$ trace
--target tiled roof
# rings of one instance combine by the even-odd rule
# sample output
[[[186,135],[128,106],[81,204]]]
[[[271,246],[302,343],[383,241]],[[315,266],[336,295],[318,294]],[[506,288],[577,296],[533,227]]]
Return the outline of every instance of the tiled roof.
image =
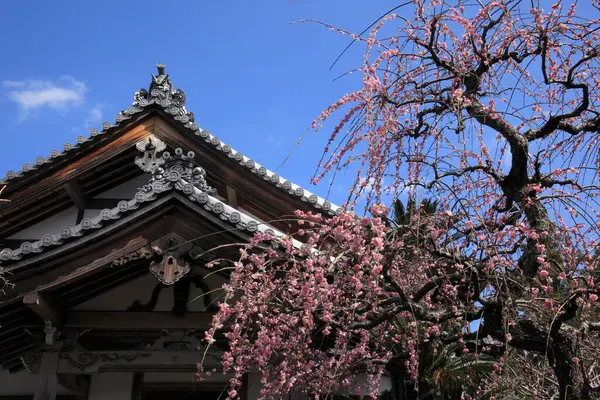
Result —
[[[0,180],[0,184],[6,184],[14,180],[28,175],[43,166],[51,164],[62,158],[75,152],[83,145],[111,132],[122,124],[138,115],[150,107],[157,107],[161,109],[188,132],[193,135],[204,140],[208,144],[264,180],[317,209],[331,215],[341,212],[341,208],[280,176],[274,172],[269,170],[222,141],[208,131],[199,127],[195,121],[194,114],[186,110],[185,105],[186,99],[183,91],[174,88],[168,75],[164,74],[164,65],[160,64],[157,67],[159,72],[158,76],[153,76],[149,90],[141,89],[134,93],[134,103],[126,110],[119,113],[116,117],[115,123],[103,122],[102,130],[92,129],[89,137],[78,136],[76,144],[66,143],[62,151],[53,150],[48,157],[38,156],[33,164],[23,164],[21,172],[8,171],[4,179]]]
[[[120,201],[117,206],[111,209],[104,209],[96,217],[83,219],[80,223],[74,226],[64,227],[59,232],[50,232],[42,236],[40,240],[33,242],[24,242],[18,249],[10,249],[6,248],[0,251],[0,262],[19,260],[30,255],[37,254],[57,247],[72,239],[89,234],[100,229],[110,221],[121,218],[131,213],[145,203],[153,201],[165,194],[174,191],[178,192],[239,230],[252,234],[258,232],[263,232],[282,237],[283,233],[248,215],[225,204],[209,194],[211,191],[204,180],[201,168],[192,168],[189,162],[189,169],[184,163],[194,156],[189,152],[187,158],[179,148],[173,155],[165,152],[162,158],[166,160],[165,167],[154,173],[148,184],[139,189],[133,199]]]

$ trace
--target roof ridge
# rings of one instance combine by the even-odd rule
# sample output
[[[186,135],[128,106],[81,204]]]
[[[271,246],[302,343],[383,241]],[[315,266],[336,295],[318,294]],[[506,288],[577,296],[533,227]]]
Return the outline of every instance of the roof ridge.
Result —
[[[207,130],[203,129],[196,123],[194,114],[186,109],[186,97],[183,91],[174,87],[168,74],[165,74],[165,64],[157,64],[158,75],[152,74],[152,80],[148,90],[142,88],[134,93],[134,101],[128,109],[120,112],[116,116],[114,125],[108,122],[102,123],[102,130],[90,129],[90,137],[78,136],[76,144],[66,143],[62,152],[52,150],[49,158],[38,156],[33,164],[23,164],[21,171],[8,171],[5,178],[0,180],[0,184],[6,184],[13,180],[24,176],[44,165],[52,164],[55,160],[78,148],[85,143],[93,141],[97,138],[103,136],[113,129],[119,127],[121,123],[130,119],[152,105],[158,106],[167,114],[190,132],[226,155],[248,170],[263,178],[264,180],[307,203],[313,207],[330,215],[338,214],[342,211],[340,207],[273,172],[222,141]]]

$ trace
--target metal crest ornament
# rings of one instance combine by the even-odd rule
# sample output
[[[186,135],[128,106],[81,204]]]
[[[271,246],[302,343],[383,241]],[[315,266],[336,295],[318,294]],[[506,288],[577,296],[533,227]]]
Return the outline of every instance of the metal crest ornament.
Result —
[[[150,265],[150,272],[161,282],[166,285],[172,285],[189,273],[191,269],[189,264],[183,257],[193,246],[191,242],[176,234],[172,233],[152,243],[152,249],[164,257],[160,262],[153,261]]]

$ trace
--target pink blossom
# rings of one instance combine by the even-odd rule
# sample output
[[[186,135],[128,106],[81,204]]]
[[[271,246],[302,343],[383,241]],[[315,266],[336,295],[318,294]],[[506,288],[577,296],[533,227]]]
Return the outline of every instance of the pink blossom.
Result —
[[[552,353],[542,343],[525,358],[520,345],[528,339],[522,324],[531,323],[546,335],[568,306],[576,309],[577,319],[562,322],[561,331],[592,319],[598,299],[597,258],[599,209],[594,175],[600,166],[600,137],[595,131],[600,100],[600,67],[595,50],[600,47],[600,22],[576,11],[576,2],[558,2],[544,9],[522,2],[493,1],[458,4],[444,0],[414,0],[411,6],[382,17],[363,36],[317,21],[363,47],[364,57],[352,70],[359,86],[330,105],[311,124],[315,132],[330,127],[314,183],[352,171],[356,174],[341,214],[330,213],[325,204],[306,202],[312,212],[297,210],[298,238],[257,233],[239,252],[240,259],[223,265],[230,275],[205,341],[212,345],[218,332],[224,332],[231,345],[221,364],[231,378],[228,397],[236,397],[246,372],[258,371],[264,397],[280,397],[296,386],[324,396],[348,386],[360,374],[367,376],[360,393],[375,393],[390,360],[405,367],[410,380],[419,383],[424,342],[436,356],[450,342],[465,349],[459,356],[466,366],[485,354],[496,360],[491,374],[466,380],[465,397],[480,398],[498,393],[509,383],[533,374],[557,383]],[[395,221],[386,205],[396,198],[436,201],[435,211],[413,207]],[[484,312],[484,331],[466,333],[482,310],[495,305],[503,306],[499,317]],[[573,348],[583,348],[581,354],[596,354],[600,348],[583,334]],[[532,397],[544,397],[549,386],[532,384]],[[504,339],[509,343],[504,351],[484,341]],[[504,368],[505,355],[510,355],[510,365]],[[525,371],[544,365],[542,370]],[[372,216],[361,217],[369,209]]]
[[[381,204],[374,204],[371,208],[371,214],[376,217],[381,216],[385,216],[387,215],[389,211],[387,207],[383,204],[379,203]]]

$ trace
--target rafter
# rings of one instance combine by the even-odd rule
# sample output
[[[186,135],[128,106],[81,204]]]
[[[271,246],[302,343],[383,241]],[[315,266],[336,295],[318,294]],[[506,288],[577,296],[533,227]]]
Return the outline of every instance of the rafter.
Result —
[[[53,326],[57,326],[61,323],[60,313],[60,309],[54,300],[49,295],[38,292],[32,292],[25,295],[22,302],[29,307],[33,311],[43,320],[46,322],[51,322]]]
[[[82,189],[81,186],[77,180],[69,180],[64,186],[65,190],[78,210],[86,210],[86,201],[85,194]]]

